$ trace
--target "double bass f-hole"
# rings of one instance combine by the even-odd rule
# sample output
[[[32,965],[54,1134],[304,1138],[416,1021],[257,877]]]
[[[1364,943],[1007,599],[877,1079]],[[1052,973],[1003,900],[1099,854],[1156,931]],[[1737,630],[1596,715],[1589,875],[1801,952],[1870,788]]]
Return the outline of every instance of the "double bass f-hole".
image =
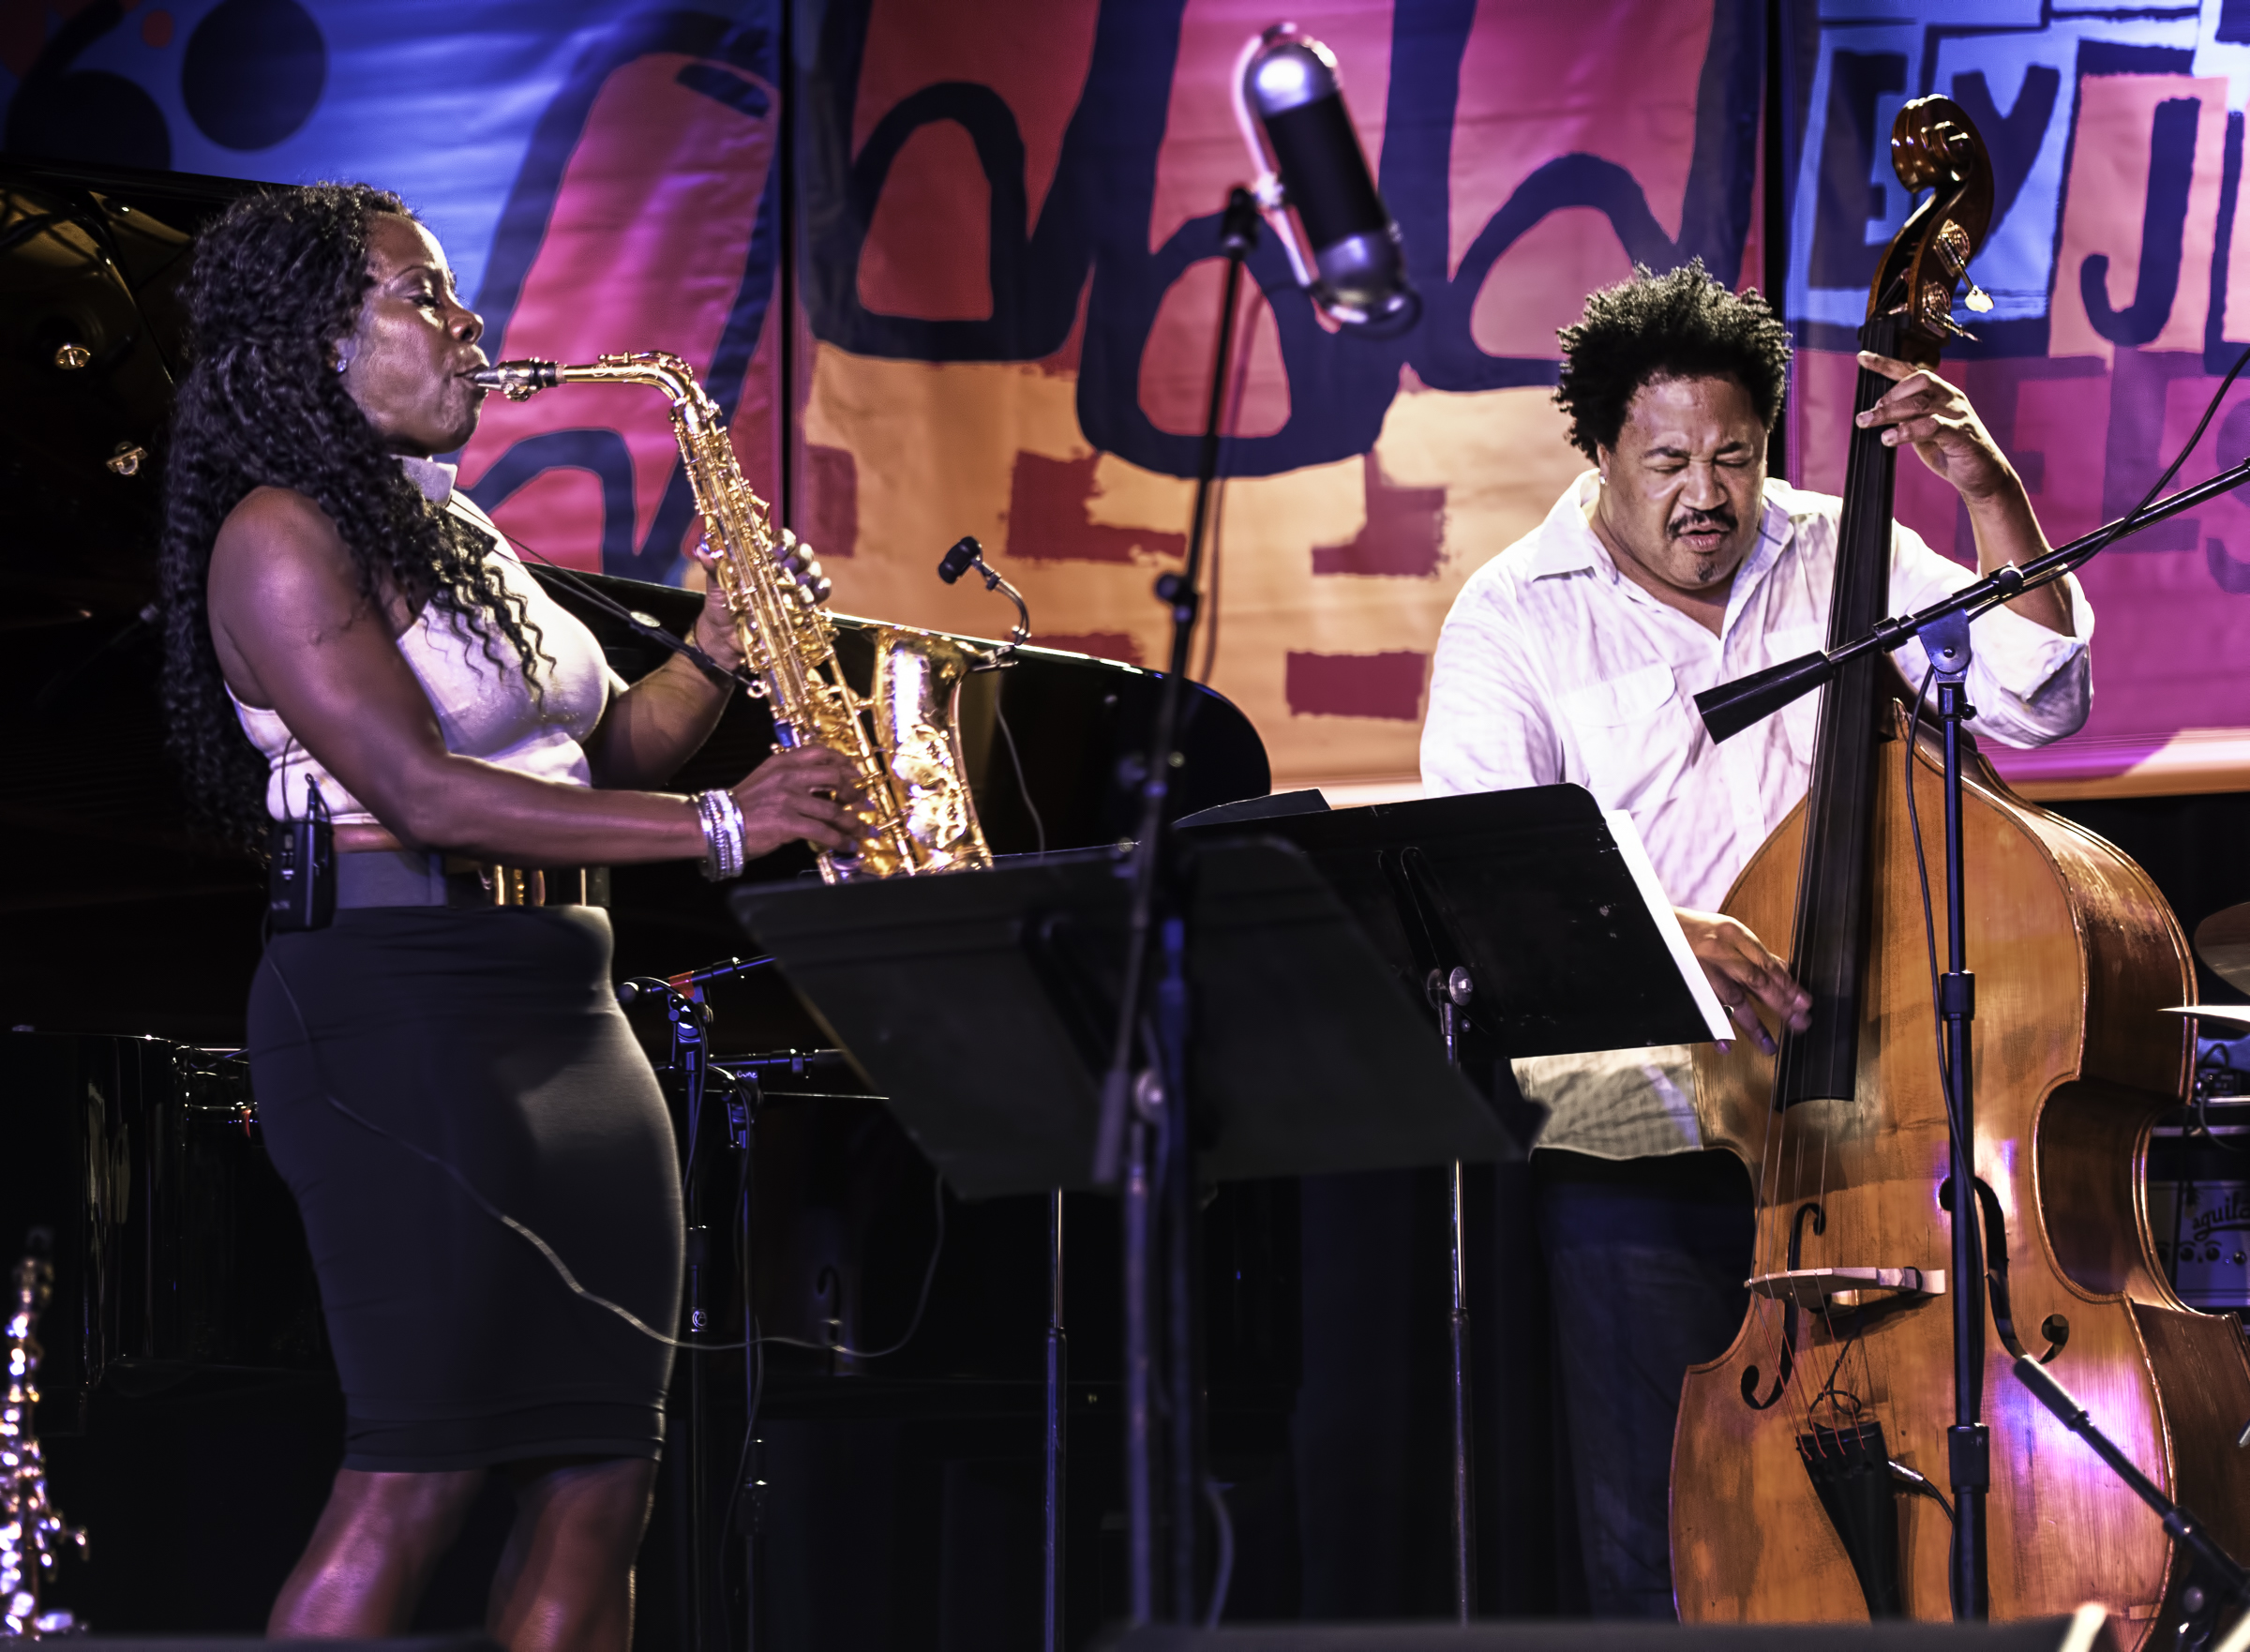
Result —
[[[1982,1219],[1987,1281],[1993,1321],[1997,1333],[2012,1358],[2025,1358],[2029,1353],[2014,1325],[2008,1273],[2008,1253],[2005,1219],[1996,1193],[1981,1176],[1975,1182]],[[2058,1313],[2048,1315],[2039,1329],[2050,1345],[2036,1358],[2042,1365],[2052,1361],[2067,1344],[2072,1330],[2066,1316]],[[1941,1181],[1938,1197],[1942,1210],[1952,1211],[1952,1180],[1949,1176]]]
[[[1764,1410],[1776,1404],[1785,1390],[1793,1369],[1793,1351],[1798,1329],[1800,1305],[1792,1295],[1786,1305],[1776,1380],[1772,1391],[1762,1400],[1756,1397],[1761,1374],[1755,1364],[1745,1369],[1740,1379],[1743,1401],[1754,1409]],[[1816,1237],[1825,1232],[1825,1213],[1818,1201],[1808,1201],[1795,1210],[1788,1250],[1788,1268],[1793,1272],[1801,1268],[1804,1232],[1808,1218]]]

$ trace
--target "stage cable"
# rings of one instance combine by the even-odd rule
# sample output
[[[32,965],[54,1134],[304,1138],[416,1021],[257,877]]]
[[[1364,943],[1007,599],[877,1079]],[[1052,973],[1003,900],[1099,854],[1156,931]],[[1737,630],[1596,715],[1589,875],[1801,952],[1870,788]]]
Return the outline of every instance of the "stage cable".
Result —
[[[1016,742],[1002,708],[1003,694],[1000,686],[996,686],[993,702],[996,724],[1006,744],[1020,797],[1034,827],[1037,854],[1043,858],[1047,849],[1047,835],[1042,818],[1032,797]]]
[[[1207,1477],[1204,1481],[1204,1494],[1212,1514],[1216,1542],[1216,1554],[1211,1593],[1202,1627],[1208,1630],[1219,1628],[1230,1589],[1235,1561],[1236,1542],[1230,1513],[1220,1483]]]
[[[2227,393],[2250,362],[2250,347],[2244,348],[2209,399],[2196,428],[2140,501],[2108,532],[2074,556],[2066,568],[2040,583],[2051,583],[2065,574],[2075,572],[2120,539],[2129,536],[2142,525],[2139,519],[2156,502],[2195,449],[2215,415]],[[2015,596],[1996,594],[1965,615],[1972,622],[2003,604],[2015,600]]]
[[[859,1360],[886,1358],[903,1350],[917,1333],[927,1307],[938,1265],[943,1254],[947,1230],[942,1173],[933,1170],[933,1206],[936,1232],[929,1260],[924,1272],[914,1312],[904,1333],[888,1347],[862,1351],[839,1343],[819,1343],[775,1334],[760,1333],[759,1342],[837,1354]]]

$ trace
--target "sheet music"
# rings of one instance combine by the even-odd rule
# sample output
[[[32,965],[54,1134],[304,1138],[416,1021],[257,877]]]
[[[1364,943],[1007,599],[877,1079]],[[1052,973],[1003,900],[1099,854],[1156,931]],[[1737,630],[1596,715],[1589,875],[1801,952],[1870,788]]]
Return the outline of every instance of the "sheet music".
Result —
[[[1671,952],[1714,1041],[1728,1042],[1739,1036],[1690,948],[1672,905],[1660,885],[1652,862],[1629,815],[1622,810],[1605,809],[1601,812],[1651,916]]]

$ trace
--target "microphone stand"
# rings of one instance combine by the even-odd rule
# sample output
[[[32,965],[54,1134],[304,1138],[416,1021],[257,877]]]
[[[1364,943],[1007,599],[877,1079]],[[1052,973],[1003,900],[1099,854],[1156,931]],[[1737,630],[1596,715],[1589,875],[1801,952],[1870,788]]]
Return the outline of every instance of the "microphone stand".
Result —
[[[1957,1517],[1949,1579],[1956,1620],[1984,1620],[1989,1607],[1985,1498],[1989,1487],[1989,1430],[1980,1418],[1986,1346],[1985,1289],[1972,1293],[1970,1282],[1987,1278],[1977,1224],[1980,1183],[1975,1172],[1971,1033],[1974,1001],[1973,976],[1967,967],[1961,815],[1960,724],[1974,715],[1964,687],[1971,660],[1970,622],[1991,607],[2054,580],[2090,560],[2109,543],[2250,480],[2250,458],[2217,476],[2119,519],[2018,568],[2011,563],[1913,614],[1884,619],[1861,637],[1704,692],[1694,700],[1714,743],[1723,741],[1829,681],[1846,662],[1871,652],[1892,652],[1921,634],[1938,683],[1938,713],[1943,735],[1942,778],[1948,967],[1939,984],[1938,1011],[1943,1020],[1950,1136],[1951,1266],[1954,1271],[1955,1420],[1948,1432],[1949,1467]],[[2146,1499],[2162,1495],[2109,1452],[2103,1453]]]
[[[1104,1080],[1093,1175],[1098,1185],[1121,1184],[1125,1236],[1126,1436],[1131,1622],[1140,1624],[1163,1619],[1183,1624],[1196,1621],[1197,1504],[1204,1498],[1201,1382],[1197,1347],[1195,1134],[1186,1079],[1189,1005],[1185,910],[1169,829],[1178,738],[1200,597],[1199,588],[1243,266],[1257,240],[1257,207],[1246,188],[1230,190],[1219,237],[1226,266],[1192,526],[1184,569],[1159,577],[1155,593],[1171,610],[1172,643],[1140,784],[1142,806],[1132,864],[1132,888],[1128,945],[1112,1059]],[[1155,1450],[1154,1386],[1164,1389],[1164,1462]],[[1158,1542],[1160,1484],[1165,1543],[1161,1558]],[[1164,1371],[1157,1376],[1155,1349],[1162,1344]],[[1162,1285],[1152,1263],[1162,1254]]]
[[[2079,1434],[2117,1477],[2159,1516],[2167,1532],[2189,1553],[2188,1581],[2178,1600],[2181,1616],[2172,1635],[2157,1643],[2183,1652],[2201,1652],[2209,1644],[2222,1610],[2250,1608],[2250,1573],[2207,1533],[2201,1520],[2162,1493],[2098,1426],[2067,1389],[2036,1359],[2024,1355],[2013,1362],[2017,1376],[2067,1428]],[[2240,1623],[2228,1643],[2240,1640]]]
[[[709,1433],[708,1400],[700,1344],[708,1336],[712,1316],[707,1295],[710,1257],[709,1230],[702,1219],[700,1160],[702,1106],[708,1074],[707,1010],[685,986],[650,977],[631,977],[618,985],[621,1004],[651,997],[663,1003],[672,1032],[670,1070],[680,1080],[686,1122],[681,1174],[686,1247],[681,1367],[686,1389],[675,1446],[672,1484],[676,1605],[682,1644],[693,1652],[711,1652],[713,1641],[709,1613],[712,1592],[707,1553],[708,1494],[703,1459]]]
[[[710,1489],[706,1458],[710,1441],[709,1397],[701,1353],[715,1322],[712,1294],[712,1236],[704,1216],[703,1113],[712,1064],[707,1033],[712,1016],[703,993],[708,984],[773,964],[769,955],[747,959],[733,957],[666,979],[636,975],[617,984],[621,1006],[650,999],[663,1005],[672,1032],[668,1071],[678,1079],[686,1121],[681,1175],[684,1227],[683,1331],[679,1367],[686,1388],[673,1463],[672,1506],[676,1601],[682,1644],[693,1652],[706,1652],[726,1641],[716,1581],[724,1576],[725,1559],[709,1544]],[[756,1482],[755,1433],[757,1422],[757,1333],[752,1284],[747,1263],[751,1204],[743,1199],[743,1265],[739,1284],[743,1303],[749,1439],[743,1460],[752,1487]],[[736,1077],[727,1109],[728,1146],[743,1156],[743,1187],[747,1191],[758,1085],[756,1074]],[[755,1509],[744,1535],[744,1584],[749,1645],[758,1641]],[[753,1499],[749,1487],[729,1486],[728,1501]]]

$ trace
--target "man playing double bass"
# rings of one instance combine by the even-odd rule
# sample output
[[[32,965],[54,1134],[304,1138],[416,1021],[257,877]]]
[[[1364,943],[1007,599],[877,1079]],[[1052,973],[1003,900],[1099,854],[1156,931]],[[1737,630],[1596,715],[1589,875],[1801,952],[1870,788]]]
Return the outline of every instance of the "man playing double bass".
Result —
[[[1782,406],[1790,349],[1784,328],[1756,293],[1732,294],[1697,263],[1595,293],[1580,323],[1567,329],[1556,402],[1570,418],[1569,440],[1593,461],[1538,528],[1478,569],[1452,607],[1437,647],[1420,767],[1432,794],[1573,782],[1632,817],[1697,955],[1743,1036],[1771,1051],[1758,1008],[1801,1030],[1809,1001],[1759,936],[1713,909],[1809,785],[1818,703],[1811,696],[1719,746],[1701,728],[1693,695],[1824,645],[1841,503],[1767,475],[1767,439]],[[1726,1350],[1745,1318],[1754,1217],[1747,1172],[1731,1153],[1701,1150],[1690,1049],[1675,1046],[1518,1061],[1519,1085],[1549,1112],[1532,1161],[1537,1219],[1552,1300],[1582,1545],[1597,1615],[1673,1616],[1668,1530],[1668,1473],[1684,1370]],[[2091,610],[2073,578],[2036,590],[1978,622],[1970,687],[1975,734],[2020,747],[2074,733],[2089,713]],[[1959,492],[1973,529],[1980,572],[2029,561],[2048,548],[2021,480],[1958,388],[1910,364],[1864,353],[1860,364],[1898,383],[1858,423],[1915,454]],[[1973,577],[1900,526],[1894,530],[1890,609],[1915,609]],[[1897,656],[1916,683],[1928,663],[1916,642]]]

